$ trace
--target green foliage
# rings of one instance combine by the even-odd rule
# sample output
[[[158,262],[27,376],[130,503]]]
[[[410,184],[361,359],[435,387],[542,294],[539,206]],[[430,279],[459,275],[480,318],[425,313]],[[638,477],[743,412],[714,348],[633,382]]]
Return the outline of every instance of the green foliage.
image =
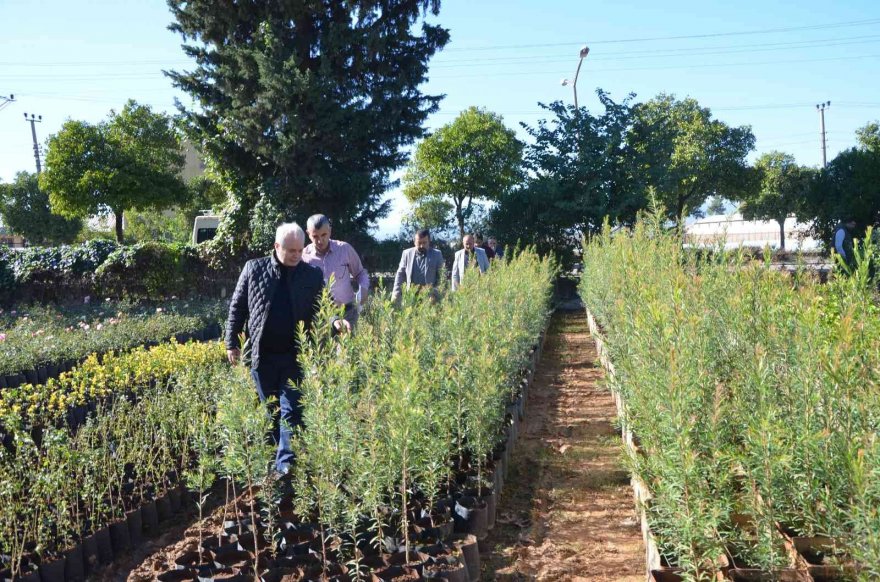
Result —
[[[843,219],[852,218],[857,222],[857,237],[868,226],[876,224],[880,213],[880,150],[852,148],[841,152],[829,163],[827,168],[820,171],[804,202],[804,206],[798,216],[804,220],[812,220],[811,233],[817,238],[830,244],[835,226]]]
[[[541,106],[554,117],[549,121],[541,120],[535,128],[525,126],[534,141],[527,146],[525,158],[530,177],[523,188],[502,195],[490,216],[491,232],[510,245],[518,243],[534,245],[541,254],[554,253],[565,266],[574,261],[573,252],[581,238],[598,232],[606,218],[615,224],[632,222],[637,211],[645,205],[644,191],[634,179],[634,148],[625,141],[633,122],[630,97],[618,104],[601,90],[597,93],[605,110],[601,115],[593,115],[584,108],[577,110],[557,102]]]
[[[62,308],[50,306],[21,307],[12,314],[0,311],[0,332],[5,337],[0,343],[0,374],[13,374],[48,364],[57,364],[69,360],[81,360],[90,354],[127,350],[145,343],[165,341],[178,334],[199,332],[210,324],[219,324],[225,317],[226,306],[220,301],[167,301],[158,308],[153,305],[101,301],[97,298],[96,305],[66,306]]]
[[[82,228],[82,220],[67,218],[52,213],[48,194],[39,188],[37,175],[21,172],[16,175],[13,183],[0,185],[0,216],[7,227],[14,233],[23,236],[33,245],[71,243]]]
[[[635,123],[627,136],[630,146],[635,149],[638,163],[637,173],[647,186],[655,188],[658,199],[668,211],[667,217],[677,223],[685,214],[697,211],[709,196],[719,195],[729,199],[739,199],[749,183],[749,171],[745,157],[754,149],[755,139],[749,126],[732,127],[712,117],[710,109],[701,107],[693,97],[678,101],[673,95],[661,94],[652,100],[634,106]]]
[[[436,109],[441,97],[423,95],[418,88],[427,78],[427,61],[450,40],[446,29],[426,22],[425,15],[438,13],[440,1],[336,3],[329,7],[324,2],[266,3],[218,6],[212,2],[168,1],[175,20],[170,28],[184,38],[184,51],[199,63],[191,72],[168,72],[175,86],[191,95],[199,106],[181,109],[185,131],[216,167],[222,168],[224,187],[232,193],[218,242],[235,250],[250,244],[255,207],[262,199],[288,217],[320,211],[335,218],[334,233],[340,236],[362,230],[389,211],[381,196],[393,184],[389,175],[407,159],[400,149],[424,135],[423,122]]]
[[[856,137],[859,144],[860,148],[877,153],[880,152],[880,123],[875,121],[869,123],[862,127],[856,130]]]
[[[521,180],[522,144],[516,137],[515,132],[505,126],[499,115],[471,106],[449,124],[445,125],[419,144],[403,178],[403,191],[408,200],[416,205],[415,214],[418,222],[428,227],[447,227],[453,219],[461,237],[465,232],[465,224],[472,216],[475,202],[499,200]]]
[[[45,171],[40,178],[40,186],[48,192],[53,210],[67,216],[84,218],[91,215],[113,212],[115,216],[117,242],[123,243],[122,214],[129,209],[158,209],[178,204],[189,195],[179,175],[184,163],[179,137],[173,128],[171,118],[129,99],[119,114],[112,110],[107,120],[94,125],[81,121],[68,120],[59,132],[50,138]]]
[[[723,197],[714,196],[709,199],[709,202],[706,211],[709,215],[720,215],[725,213],[725,201]]]
[[[169,243],[188,244],[192,239],[194,213],[176,207],[166,210],[155,210],[131,211],[126,214],[126,239],[137,242],[157,241]]]
[[[155,299],[185,294],[192,289],[194,281],[198,281],[201,271],[201,264],[196,247],[174,243],[166,244],[155,242],[147,242],[118,248],[113,252],[95,272],[96,281],[111,294],[117,296],[137,296]]]
[[[812,187],[815,174],[810,168],[799,166],[791,155],[776,151],[763,153],[756,161],[754,166],[760,186],[752,191],[745,191],[740,198],[744,203],[741,209],[743,216],[746,220],[775,220],[780,226],[780,249],[785,250],[784,221],[790,215],[796,212]]]
[[[880,352],[880,322],[867,260],[860,263],[851,277],[835,277],[825,286],[801,272],[792,276],[748,260],[741,251],[698,256],[683,249],[679,238],[664,229],[665,216],[661,211],[640,221],[632,231],[612,235],[609,229],[585,246],[581,295],[604,327],[605,343],[614,364],[613,386],[625,404],[622,421],[638,440],[639,450],[630,456],[631,467],[650,494],[645,506],[650,526],[665,557],[693,577],[707,577],[722,564],[725,551],[731,552],[737,564],[773,570],[790,564],[779,531],[780,525],[804,536],[828,535],[836,538],[842,552],[837,559],[875,561],[880,535],[876,527],[876,490],[868,481],[878,470],[875,441],[878,429],[877,356]],[[862,253],[869,256],[874,252],[868,243]]]

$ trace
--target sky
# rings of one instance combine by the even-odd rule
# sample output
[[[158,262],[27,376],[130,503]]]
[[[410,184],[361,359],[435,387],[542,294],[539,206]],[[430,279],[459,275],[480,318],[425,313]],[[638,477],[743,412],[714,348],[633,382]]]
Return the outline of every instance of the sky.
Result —
[[[600,87],[618,101],[635,92],[637,101],[647,100],[662,92],[693,97],[728,125],[750,125],[758,141],[752,159],[764,151],[780,150],[794,155],[800,164],[818,166],[821,162],[818,103],[832,102],[825,112],[828,159],[855,144],[854,130],[880,117],[880,6],[876,0],[841,0],[831,3],[814,0],[672,0],[665,2],[642,0],[469,0],[443,0],[439,15],[428,19],[449,29],[452,41],[432,59],[425,93],[446,95],[438,112],[426,121],[429,131],[451,122],[463,109],[475,105],[497,113],[527,141],[521,122],[531,125],[547,116],[537,104],[573,100],[572,86],[561,86],[562,78],[574,78],[582,45],[590,47],[576,82],[579,104],[601,113],[595,90]],[[40,145],[69,118],[97,122],[130,98],[174,114],[174,98],[190,105],[190,98],[173,88],[161,70],[186,69],[190,62],[180,49],[181,38],[166,28],[173,19],[164,0],[0,0],[0,96],[15,95],[15,101],[0,107],[0,181],[10,181],[18,171],[35,171],[31,128],[22,115],[42,115],[35,127]],[[393,212],[378,224],[379,236],[395,235],[408,206],[398,188],[385,194],[392,200]]]

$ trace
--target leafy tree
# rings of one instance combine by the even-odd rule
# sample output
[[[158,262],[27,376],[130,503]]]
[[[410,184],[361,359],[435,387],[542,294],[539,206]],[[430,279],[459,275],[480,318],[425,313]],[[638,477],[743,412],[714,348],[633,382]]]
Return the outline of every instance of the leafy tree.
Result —
[[[523,144],[517,139],[514,131],[505,126],[500,116],[476,107],[471,107],[464,111],[452,122],[441,128],[418,145],[404,178],[404,193],[409,200],[417,205],[416,216],[421,211],[425,216],[445,227],[451,221],[448,213],[452,212],[460,235],[464,235],[466,222],[473,215],[475,202],[499,200],[520,181]]]
[[[381,201],[382,194],[394,184],[389,175],[407,160],[401,148],[424,135],[423,122],[436,109],[441,97],[424,95],[417,88],[427,79],[427,61],[450,40],[448,31],[421,18],[428,12],[439,13],[440,0],[419,0],[411,2],[258,2],[218,3],[202,0],[168,0],[176,22],[169,27],[184,38],[183,50],[197,61],[193,71],[168,71],[175,86],[190,94],[198,103],[191,108],[178,104],[187,135],[223,173],[224,184],[231,193],[219,234],[219,242],[236,251],[240,245],[258,245],[252,233],[272,230],[276,217],[320,211],[334,218],[334,232],[340,235],[363,229],[388,212],[389,204]],[[414,25],[421,20],[420,35]]]
[[[809,168],[799,166],[792,155],[777,151],[762,154],[755,162],[758,183],[756,188],[746,191],[746,195],[741,198],[743,202],[742,211],[743,217],[748,220],[775,220],[780,225],[780,249],[785,250],[785,234],[784,227],[785,219],[797,210],[811,187],[815,173]]]
[[[73,242],[83,227],[82,220],[63,217],[52,213],[48,194],[39,188],[38,175],[20,171],[16,176],[13,183],[0,185],[0,214],[4,223],[11,231],[24,237],[34,244],[57,244]]]
[[[709,199],[709,203],[706,209],[706,212],[711,215],[720,215],[725,213],[725,201],[723,197],[718,196],[714,196]]]
[[[660,203],[668,210],[668,218],[678,223],[685,211],[693,212],[701,206],[709,196],[719,195],[729,199],[739,199],[743,183],[747,182],[748,175],[747,154],[754,149],[755,139],[749,126],[733,127],[713,118],[709,109],[701,107],[695,99],[689,98],[679,101],[672,95],[661,94],[655,98],[634,108],[635,123],[627,139],[638,155],[638,175],[643,177],[647,186],[654,186]]]
[[[107,120],[94,125],[81,121],[68,120],[58,133],[50,138],[45,171],[40,178],[40,186],[49,192],[53,209],[69,217],[84,217],[109,211],[115,215],[115,230],[117,241],[123,242],[123,213],[130,209],[157,209],[177,204],[187,199],[187,188],[179,176],[184,162],[179,137],[173,128],[171,118],[165,114],[155,113],[148,107],[129,100],[119,114],[112,110]]]
[[[553,252],[565,262],[573,259],[573,249],[577,248],[582,237],[599,231],[606,216],[612,223],[630,223],[639,209],[645,207],[645,198],[640,186],[633,178],[633,149],[625,140],[632,123],[632,109],[628,98],[621,103],[616,103],[605,93],[599,90],[598,95],[605,109],[601,115],[593,115],[584,108],[578,111],[559,102],[541,106],[554,116],[549,120],[541,120],[536,128],[524,127],[534,140],[526,149],[525,158],[530,177],[525,187],[503,195],[491,214],[491,231],[507,244],[523,243],[534,244],[541,253]]]
[[[841,219],[852,218],[857,222],[857,228],[861,231],[867,226],[876,224],[880,215],[880,151],[871,151],[866,149],[852,148],[839,153],[820,173],[807,193],[803,207],[797,215],[803,220],[812,222],[811,231],[814,236],[829,243],[836,225]]]
[[[856,134],[857,140],[861,148],[867,150],[875,152],[880,152],[880,123],[876,121],[869,123],[862,127],[856,130]]]

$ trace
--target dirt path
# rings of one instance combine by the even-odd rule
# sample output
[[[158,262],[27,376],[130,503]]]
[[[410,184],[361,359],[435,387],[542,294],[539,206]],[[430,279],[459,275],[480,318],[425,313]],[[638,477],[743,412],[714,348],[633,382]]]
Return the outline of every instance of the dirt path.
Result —
[[[583,311],[558,314],[554,316],[526,409],[526,414],[498,510],[496,526],[487,541],[492,553],[483,556],[482,580],[611,581],[644,581],[644,551],[628,475],[622,465],[622,449],[619,433],[614,426],[615,408],[611,395],[600,384],[603,375]]]

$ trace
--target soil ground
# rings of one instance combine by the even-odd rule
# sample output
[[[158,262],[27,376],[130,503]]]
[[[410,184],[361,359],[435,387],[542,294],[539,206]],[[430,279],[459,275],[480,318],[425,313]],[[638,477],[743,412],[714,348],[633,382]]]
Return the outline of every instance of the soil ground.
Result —
[[[599,364],[594,342],[590,337],[584,311],[558,312],[553,318],[542,356],[537,368],[508,476],[498,508],[496,524],[487,541],[489,551],[482,555],[482,580],[519,581],[523,580],[560,581],[641,581],[645,579],[644,549],[628,474],[622,464],[623,451],[619,433],[614,424],[616,409],[611,395],[602,384],[604,373]]]

